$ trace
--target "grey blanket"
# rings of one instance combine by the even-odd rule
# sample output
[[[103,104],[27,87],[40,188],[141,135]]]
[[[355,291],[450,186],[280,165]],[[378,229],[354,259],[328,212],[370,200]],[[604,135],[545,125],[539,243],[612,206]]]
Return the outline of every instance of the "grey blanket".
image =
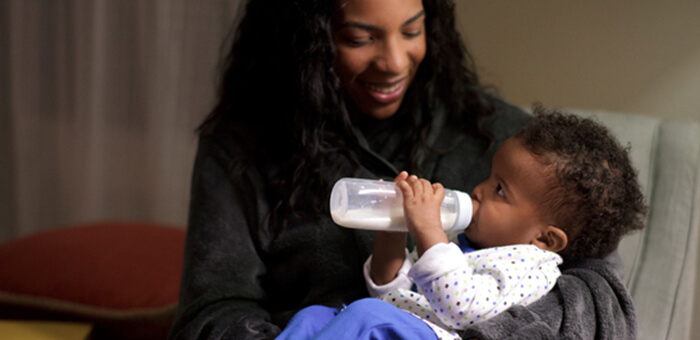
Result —
[[[632,299],[621,280],[623,270],[618,253],[614,253],[604,260],[585,260],[561,266],[562,274],[555,287],[550,293],[528,307],[516,306],[494,318],[478,324],[462,333],[464,339],[478,338],[483,340],[492,339],[636,339],[636,320]]]

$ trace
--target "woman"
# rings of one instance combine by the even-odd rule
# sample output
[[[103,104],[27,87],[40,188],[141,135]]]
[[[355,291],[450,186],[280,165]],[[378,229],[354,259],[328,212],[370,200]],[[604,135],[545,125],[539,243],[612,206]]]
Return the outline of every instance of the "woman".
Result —
[[[222,80],[219,103],[199,128],[200,137],[192,183],[191,204],[180,303],[171,338],[211,338],[262,339],[275,337],[299,309],[314,304],[338,307],[367,296],[361,266],[372,250],[374,233],[340,228],[331,221],[327,208],[330,186],[343,176],[393,179],[402,169],[467,193],[489,174],[490,162],[496,147],[520,128],[528,115],[488,94],[480,85],[471,61],[455,28],[453,2],[444,0],[273,0],[250,0],[239,25]],[[376,237],[397,237],[388,233]]]

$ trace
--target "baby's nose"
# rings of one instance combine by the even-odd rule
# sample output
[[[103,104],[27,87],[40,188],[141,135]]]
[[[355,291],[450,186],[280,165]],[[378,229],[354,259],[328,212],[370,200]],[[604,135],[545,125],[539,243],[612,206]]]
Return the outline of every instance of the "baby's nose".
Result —
[[[478,215],[478,210],[480,206],[480,201],[473,191],[470,195],[470,197],[472,201],[472,218],[473,218]]]

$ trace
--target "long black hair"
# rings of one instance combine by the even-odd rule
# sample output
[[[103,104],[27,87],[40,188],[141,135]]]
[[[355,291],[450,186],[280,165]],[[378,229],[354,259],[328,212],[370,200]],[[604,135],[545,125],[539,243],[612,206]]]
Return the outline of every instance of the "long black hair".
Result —
[[[286,215],[321,211],[324,207],[308,203],[320,192],[326,192],[331,184],[324,179],[322,172],[335,171],[343,165],[333,164],[331,155],[340,154],[357,159],[350,147],[355,142],[350,118],[339,78],[334,70],[335,45],[333,38],[333,20],[343,3],[336,0],[249,0],[234,36],[230,52],[225,60],[217,104],[197,131],[202,135],[211,134],[237,123],[255,131],[260,135],[257,147],[282,167],[273,183],[282,187],[279,205]],[[420,174],[420,160],[430,148],[426,141],[433,114],[439,110],[448,110],[448,119],[461,125],[465,129],[489,142],[491,137],[482,126],[494,110],[490,97],[483,89],[474,70],[473,59],[467,51],[455,26],[454,3],[450,0],[424,0],[427,52],[399,110],[414,111],[413,147],[411,151],[409,171]]]

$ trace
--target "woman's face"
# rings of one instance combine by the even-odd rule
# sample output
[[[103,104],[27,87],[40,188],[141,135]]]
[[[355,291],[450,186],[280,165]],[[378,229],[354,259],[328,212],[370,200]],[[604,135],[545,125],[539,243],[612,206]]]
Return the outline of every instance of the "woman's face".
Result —
[[[425,16],[421,0],[347,0],[344,4],[339,15],[334,23],[334,39],[336,46],[336,55],[335,66],[343,87],[353,104],[362,114],[377,119],[384,119],[390,117],[396,113],[417,70],[426,53],[426,45],[424,20]]]

